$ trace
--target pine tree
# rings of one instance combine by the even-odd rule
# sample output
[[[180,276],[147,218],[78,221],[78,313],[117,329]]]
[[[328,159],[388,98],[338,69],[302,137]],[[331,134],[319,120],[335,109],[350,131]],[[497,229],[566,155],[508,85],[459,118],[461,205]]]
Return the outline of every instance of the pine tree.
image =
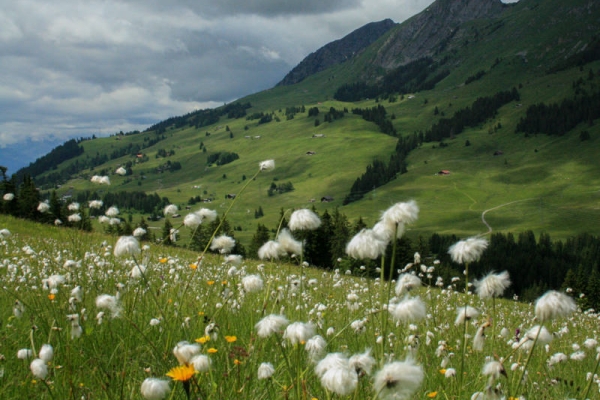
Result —
[[[331,265],[336,265],[338,258],[343,258],[345,255],[345,249],[347,244],[350,239],[350,226],[346,215],[340,212],[338,208],[336,207],[333,213],[332,230],[330,241]]]
[[[166,245],[172,245],[173,243],[171,240],[171,230],[173,227],[169,219],[167,218],[166,217],[162,233],[162,243]]]
[[[258,251],[263,244],[267,242],[270,238],[270,234],[268,229],[264,224],[257,224],[257,229],[255,233],[252,238],[248,251],[248,256],[253,258],[257,258]]]
[[[42,215],[37,209],[40,199],[39,193],[32,178],[28,175],[25,175],[19,193],[19,216],[27,219],[39,221]]]
[[[49,203],[50,207],[49,212],[50,214],[47,218],[47,222],[53,222],[54,220],[58,219],[64,222],[64,215],[63,211],[62,206],[54,189],[51,194]]]

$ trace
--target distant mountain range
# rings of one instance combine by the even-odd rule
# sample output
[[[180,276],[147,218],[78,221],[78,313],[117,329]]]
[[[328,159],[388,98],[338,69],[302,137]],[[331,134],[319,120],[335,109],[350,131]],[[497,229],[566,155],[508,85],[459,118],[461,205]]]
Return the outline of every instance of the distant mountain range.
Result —
[[[591,193],[600,190],[600,167],[596,159],[600,149],[600,130],[595,111],[600,89],[600,2],[589,0],[524,0],[507,5],[498,0],[437,0],[422,12],[398,25],[389,20],[370,23],[308,55],[276,86],[215,110],[201,110],[165,120],[144,131],[80,142],[83,153],[65,160],[60,157],[46,157],[44,162],[61,161],[44,167],[49,171],[34,178],[45,189],[80,191],[96,189],[88,180],[92,174],[110,174],[114,184],[101,190],[115,190],[156,192],[181,205],[196,197],[220,200],[235,192],[261,159],[275,158],[278,166],[272,178],[241,200],[237,218],[243,232],[253,231],[257,221],[252,212],[260,205],[266,210],[314,205],[319,211],[340,207],[352,218],[362,217],[376,218],[380,210],[400,198],[417,198],[429,212],[422,223],[421,231],[479,232],[483,211],[505,204],[516,204],[501,210],[514,211],[490,225],[499,230],[531,229],[565,235],[587,228],[598,215],[596,198]],[[261,222],[276,224],[278,213],[266,212]],[[362,187],[352,203],[343,202],[354,187]],[[129,168],[126,176],[113,175],[119,165]],[[19,171],[19,177],[38,169],[29,167]],[[209,160],[227,159],[229,163],[218,165]],[[450,171],[441,178],[434,173]]]

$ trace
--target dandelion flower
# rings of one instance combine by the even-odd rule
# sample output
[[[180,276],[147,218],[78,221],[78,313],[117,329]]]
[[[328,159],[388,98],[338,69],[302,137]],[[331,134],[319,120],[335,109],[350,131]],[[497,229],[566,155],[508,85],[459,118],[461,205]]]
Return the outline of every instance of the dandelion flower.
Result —
[[[373,385],[376,392],[381,398],[400,399],[406,399],[410,398],[423,382],[424,374],[422,366],[416,364],[411,358],[405,361],[399,361],[386,364],[381,370],[376,373]]]
[[[288,225],[289,229],[293,231],[300,230],[312,230],[316,229],[321,225],[321,221],[319,217],[312,211],[308,209],[300,209],[293,212],[290,218]]]
[[[266,160],[259,163],[260,172],[261,171],[270,171],[274,169],[275,168],[275,164],[274,160],[270,159],[271,160]]]
[[[222,235],[215,238],[211,244],[210,249],[214,251],[218,251],[222,254],[226,254],[231,252],[231,251],[235,246],[235,240],[227,235]]]
[[[535,310],[536,317],[542,322],[551,320],[557,318],[567,317],[574,312],[577,308],[575,301],[567,295],[557,291],[551,290],[547,292],[536,301]]]
[[[189,364],[185,364],[173,368],[165,375],[176,381],[186,382],[190,380],[194,376],[195,372],[194,366]]]
[[[48,374],[48,369],[46,361],[43,360],[39,358],[37,358],[32,361],[30,365],[30,369],[32,373],[36,378],[44,380],[47,376]]]
[[[69,204],[67,208],[70,211],[78,211],[80,208],[80,204],[76,202],[73,202]]]
[[[258,251],[258,255],[261,260],[266,260],[264,259],[270,260],[279,259],[279,257],[285,255],[286,253],[284,249],[278,241],[269,240],[260,247]]]
[[[282,315],[270,314],[259,321],[255,326],[258,336],[264,338],[268,337],[275,333],[279,332],[289,324],[289,321]]]
[[[139,243],[137,239],[133,236],[121,236],[118,240],[114,247],[114,254],[116,257],[127,256],[133,256],[137,255],[141,252]]]
[[[3,200],[6,201],[12,201],[14,198],[15,197],[13,193],[5,193],[3,196]]]
[[[459,264],[469,263],[471,262],[478,261],[481,255],[488,245],[487,240],[480,238],[473,237],[465,240],[462,240],[452,245],[449,249],[448,253],[450,254],[453,261]]]
[[[354,236],[346,246],[346,253],[353,258],[361,260],[368,259],[375,259],[384,254],[387,244],[381,237],[375,234],[373,230],[366,229],[362,229],[359,233]]]
[[[146,378],[143,382],[140,389],[142,395],[145,399],[150,400],[161,400],[167,397],[171,390],[169,382],[165,380],[156,378]]]
[[[476,289],[476,293],[483,299],[501,296],[505,289],[509,287],[511,283],[508,271],[504,271],[498,274],[490,273],[480,280],[477,280],[473,283]]]
[[[259,380],[272,378],[271,377],[275,374],[275,370],[272,364],[267,362],[264,362],[259,365],[257,376]]]
[[[0,229],[0,237],[5,238],[9,237],[11,234],[11,233],[8,229],[4,228],[2,229]]]

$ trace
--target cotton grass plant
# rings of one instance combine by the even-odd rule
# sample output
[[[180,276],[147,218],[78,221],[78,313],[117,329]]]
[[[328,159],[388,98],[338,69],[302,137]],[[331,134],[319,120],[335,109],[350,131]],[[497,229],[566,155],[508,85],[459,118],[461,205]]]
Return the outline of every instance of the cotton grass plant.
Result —
[[[447,282],[431,286],[419,279],[416,269],[435,275],[435,268],[420,267],[421,257],[415,257],[400,274],[382,275],[392,260],[384,261],[378,279],[282,264],[274,255],[264,263],[242,260],[225,264],[219,250],[200,253],[157,245],[141,246],[135,237],[116,239],[96,233],[78,233],[78,243],[74,243],[68,230],[45,226],[41,236],[37,225],[0,216],[0,228],[10,233],[0,237],[2,295],[0,302],[3,341],[0,353],[0,397],[5,398],[217,399],[221,398],[308,399],[316,398],[391,399],[595,398],[599,394],[598,363],[598,313],[577,310],[574,301],[563,292],[550,292],[533,305],[498,298],[507,282],[505,275],[496,273],[475,280],[475,295],[455,288]],[[416,223],[415,204],[394,207],[392,225],[380,220],[385,247],[377,252],[380,257],[409,223]],[[455,259],[466,264],[474,260],[472,250]],[[477,338],[484,340],[476,346],[471,344]],[[468,341],[464,332],[473,332]]]

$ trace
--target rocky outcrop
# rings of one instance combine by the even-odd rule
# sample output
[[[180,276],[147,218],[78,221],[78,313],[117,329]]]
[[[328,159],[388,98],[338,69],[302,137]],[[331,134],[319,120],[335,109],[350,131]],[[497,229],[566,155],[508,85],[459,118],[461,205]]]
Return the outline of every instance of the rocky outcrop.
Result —
[[[391,69],[423,57],[432,56],[443,48],[456,34],[460,25],[466,22],[478,19],[488,19],[498,16],[502,11],[505,5],[499,0],[437,0],[422,12],[404,22],[391,32],[386,41],[377,52],[377,56],[373,61],[373,65],[387,69]]]
[[[324,46],[315,52],[307,56],[304,60],[288,73],[278,85],[291,85],[299,82],[309,76],[333,66],[346,61],[358,55],[363,50],[374,42],[396,25],[390,18],[382,21],[370,23],[354,31],[343,38],[330,43]]]

